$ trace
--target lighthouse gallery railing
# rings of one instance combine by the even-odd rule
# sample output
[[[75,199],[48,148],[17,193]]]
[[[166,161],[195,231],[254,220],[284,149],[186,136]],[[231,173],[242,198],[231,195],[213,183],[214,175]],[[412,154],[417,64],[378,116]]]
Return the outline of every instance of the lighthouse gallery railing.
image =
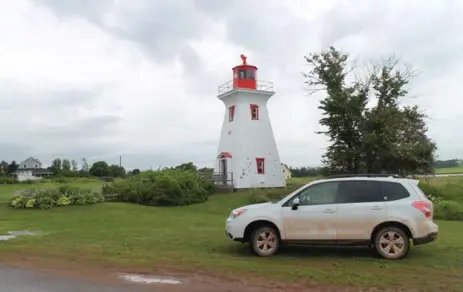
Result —
[[[256,85],[256,90],[261,91],[270,92],[274,92],[274,83],[269,81],[261,81],[257,80]],[[231,80],[219,86],[218,87],[218,95],[220,95],[228,92],[236,88],[233,85],[233,81]]]

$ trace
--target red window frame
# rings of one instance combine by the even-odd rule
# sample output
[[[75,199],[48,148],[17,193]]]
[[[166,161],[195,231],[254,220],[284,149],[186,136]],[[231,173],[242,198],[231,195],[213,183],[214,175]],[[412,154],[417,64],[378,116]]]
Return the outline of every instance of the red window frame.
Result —
[[[230,106],[229,109],[229,122],[232,122],[234,120],[235,106],[233,105],[234,106]]]
[[[257,173],[260,174],[265,174],[265,158],[256,158],[256,163]]]
[[[251,115],[251,119],[254,120],[259,120],[259,106],[256,104],[251,104],[250,107]],[[254,116],[254,112],[255,110],[255,114]]]

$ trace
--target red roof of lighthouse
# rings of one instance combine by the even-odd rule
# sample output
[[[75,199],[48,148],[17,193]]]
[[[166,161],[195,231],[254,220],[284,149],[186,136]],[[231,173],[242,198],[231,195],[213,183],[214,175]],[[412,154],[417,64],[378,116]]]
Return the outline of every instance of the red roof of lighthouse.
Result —
[[[273,87],[273,83],[268,81],[257,81],[257,72],[258,68],[255,66],[247,63],[247,57],[242,54],[240,56],[243,63],[232,68],[233,72],[233,77],[232,81],[227,82],[223,84],[218,87],[218,95],[219,97],[230,92],[236,89],[255,90],[262,92],[267,92],[270,94],[274,93]]]
[[[234,67],[233,69],[233,88],[239,88],[255,90],[257,89],[256,75],[257,67],[252,65],[247,64],[247,57],[241,53],[242,64]]]
[[[258,69],[256,66],[248,64],[247,61],[247,56],[246,56],[242,54],[240,56],[242,60],[242,64],[236,66],[231,69],[234,71],[238,68],[249,69],[253,69],[251,70],[257,71]]]

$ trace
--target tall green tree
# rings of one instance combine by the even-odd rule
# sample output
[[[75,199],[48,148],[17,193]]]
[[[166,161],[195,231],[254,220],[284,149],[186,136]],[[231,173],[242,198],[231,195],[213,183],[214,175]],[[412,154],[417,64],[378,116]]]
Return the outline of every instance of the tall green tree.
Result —
[[[193,162],[189,162],[187,163],[183,163],[177,166],[175,166],[175,169],[187,170],[196,172],[197,171],[197,167]]]
[[[8,165],[9,165],[6,161],[2,160],[0,163],[0,175],[3,175],[7,173],[8,171]]]
[[[49,168],[51,172],[55,175],[59,174],[62,168],[62,162],[60,158],[55,158],[52,162],[51,167]]]
[[[88,177],[89,175],[89,169],[90,169],[86,159],[84,158],[82,158],[82,162],[81,169],[79,172],[79,175],[83,177]]]
[[[124,167],[114,164],[113,164],[109,166],[109,176],[114,177],[122,177],[126,175],[126,171],[125,171]]]
[[[436,147],[435,143],[427,136],[426,115],[421,112],[417,106],[401,106],[401,100],[408,95],[407,87],[414,73],[407,67],[400,67],[394,58],[384,59],[374,64],[363,78],[356,72],[357,68],[350,66],[348,55],[332,47],[326,51],[312,54],[305,58],[311,69],[305,76],[307,85],[312,92],[324,91],[326,95],[320,102],[320,106],[323,116],[319,123],[326,129],[318,133],[329,136],[330,144],[323,157],[325,166],[332,173],[386,172],[404,174],[432,172]]]
[[[71,169],[73,172],[77,172],[78,170],[77,162],[75,160],[71,160]]]
[[[333,173],[342,172],[349,172],[354,173],[358,172],[361,166],[361,149],[363,145],[363,137],[360,129],[363,123],[363,114],[368,100],[369,86],[359,81],[348,83],[347,78],[352,69],[348,63],[348,54],[343,53],[332,47],[327,51],[319,53],[315,53],[305,58],[307,63],[312,67],[308,74],[304,74],[308,86],[311,93],[322,91],[326,92],[326,97],[320,101],[319,109],[322,110],[323,116],[319,123],[326,129],[317,133],[326,135],[330,139],[330,144],[326,152],[323,157],[323,162]]]
[[[86,159],[87,158],[82,158],[82,165],[81,170],[84,172],[88,172],[90,168],[89,169],[89,165]]]
[[[63,159],[62,162],[62,170],[66,171],[70,171],[71,169],[71,164],[70,160],[66,159]]]
[[[9,174],[13,174],[19,167],[20,166],[16,163],[17,162],[13,160],[10,164],[9,164],[7,169],[8,169],[7,173]]]
[[[89,170],[89,174],[93,176],[100,177],[102,177],[109,176],[110,172],[110,169],[108,164],[104,161],[98,161],[94,163],[93,163]]]

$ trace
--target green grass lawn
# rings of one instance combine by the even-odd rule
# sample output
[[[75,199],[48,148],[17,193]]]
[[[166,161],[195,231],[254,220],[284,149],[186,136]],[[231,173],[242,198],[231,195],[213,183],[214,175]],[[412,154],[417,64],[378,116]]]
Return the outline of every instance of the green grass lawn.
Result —
[[[285,247],[279,255],[269,258],[258,258],[250,254],[246,245],[229,241],[224,235],[225,219],[233,208],[246,204],[248,199],[246,192],[212,196],[207,203],[183,207],[151,207],[120,203],[110,203],[88,206],[61,207],[51,210],[16,210],[0,205],[0,234],[12,230],[32,229],[45,231],[44,236],[24,237],[0,243],[0,259],[2,252],[14,252],[38,254],[51,258],[68,259],[78,259],[95,264],[119,266],[123,268],[153,269],[168,267],[182,271],[194,271],[201,270],[247,277],[258,276],[284,281],[313,282],[347,285],[378,286],[409,289],[414,288],[428,289],[432,291],[463,291],[463,223],[440,221],[441,238],[434,243],[413,248],[408,258],[400,261],[388,261],[376,259],[369,250],[331,248],[327,249],[300,247]],[[5,202],[15,190],[29,186],[17,186],[0,186],[0,202]]]
[[[439,174],[450,174],[459,173],[463,173],[463,166],[459,166],[461,167],[444,168],[440,168],[435,170],[436,173]]]

